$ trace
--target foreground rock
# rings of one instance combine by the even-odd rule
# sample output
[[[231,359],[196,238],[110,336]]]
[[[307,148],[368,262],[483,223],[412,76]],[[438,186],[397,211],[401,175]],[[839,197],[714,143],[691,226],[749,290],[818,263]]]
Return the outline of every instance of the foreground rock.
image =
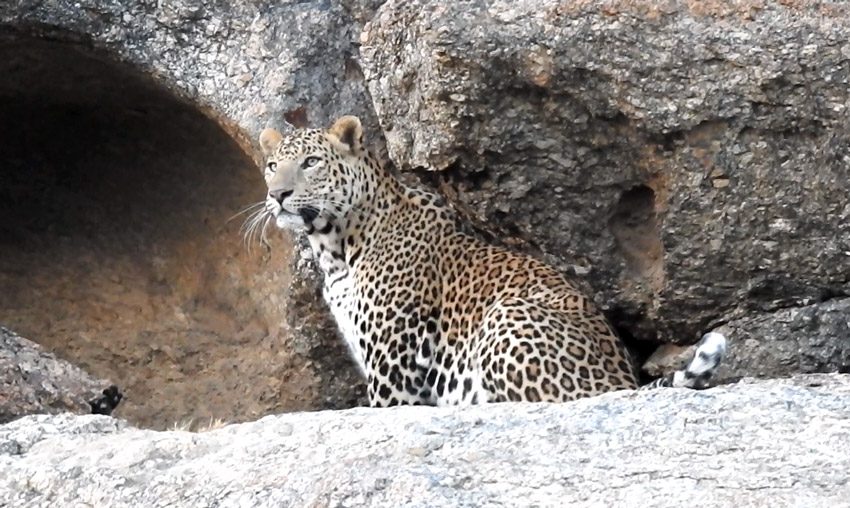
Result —
[[[89,401],[99,397],[102,390],[110,386],[108,381],[96,379],[77,367],[55,357],[36,344],[19,336],[0,326],[0,423],[6,423],[19,416],[46,413],[59,413],[72,412],[85,414],[92,411]]]
[[[850,467],[850,421],[845,417],[850,403],[850,377],[819,375],[786,380],[733,385],[700,392],[681,390],[613,394],[563,405],[497,405],[467,409],[406,408],[289,414],[201,434],[143,431],[106,417],[41,416],[24,418],[0,428],[0,506],[71,506],[77,503],[99,506],[298,506],[476,507],[493,506],[693,506],[731,507],[750,506],[835,506],[850,496],[846,473]]]
[[[850,293],[850,179],[850,130],[847,122],[850,99],[850,16],[846,3],[768,2],[617,1],[551,2],[543,0],[497,1],[389,0],[362,34],[364,70],[392,157],[400,168],[442,170],[445,190],[468,211],[504,236],[549,253],[553,260],[582,274],[618,323],[640,338],[687,343],[737,310],[771,312]]]

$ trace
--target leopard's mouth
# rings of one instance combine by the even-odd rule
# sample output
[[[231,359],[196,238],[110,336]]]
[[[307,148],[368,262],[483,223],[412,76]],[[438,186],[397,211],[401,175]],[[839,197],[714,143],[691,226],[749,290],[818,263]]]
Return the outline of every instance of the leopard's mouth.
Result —
[[[300,215],[300,214],[289,211],[279,203],[272,199],[267,199],[266,204],[267,213],[274,218],[276,226],[282,229],[296,229],[305,225]]]
[[[295,212],[288,210],[285,207],[277,205],[271,212],[275,219],[275,223],[279,228],[288,229],[305,227],[313,222],[319,216],[319,211],[315,208],[311,206],[302,207]]]

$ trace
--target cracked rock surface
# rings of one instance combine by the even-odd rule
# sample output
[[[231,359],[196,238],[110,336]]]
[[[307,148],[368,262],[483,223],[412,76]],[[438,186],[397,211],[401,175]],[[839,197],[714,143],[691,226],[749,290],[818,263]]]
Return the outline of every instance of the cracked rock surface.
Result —
[[[810,375],[782,381],[750,382],[702,391],[667,389],[645,392],[621,392],[565,404],[498,404],[468,408],[403,407],[382,410],[358,409],[341,412],[299,413],[270,417],[201,434],[136,430],[116,419],[94,416],[31,416],[0,427],[0,505],[41,507],[85,504],[116,507],[153,506],[233,507],[250,506],[329,506],[366,507],[625,506],[664,507],[697,504],[708,507],[774,506],[844,506],[849,497],[850,439],[850,377],[841,375]]]
[[[750,313],[733,319],[716,329],[734,340],[713,380],[713,384],[729,383],[748,376],[767,378],[788,376],[798,373],[850,372],[850,298],[836,298],[821,303],[778,310],[774,312]],[[677,369],[693,357],[696,346],[680,346],[669,344],[657,349],[642,366],[651,376],[659,376]]]
[[[336,2],[287,0],[278,2],[226,2],[183,0],[145,1],[62,0],[51,2],[24,0],[0,5],[0,25],[5,31],[46,36],[93,47],[142,71],[151,74],[181,97],[197,102],[226,125],[234,127],[232,134],[249,144],[263,127],[274,125],[282,128],[285,118],[296,124],[324,125],[342,114],[359,114],[368,127],[375,127],[374,115],[355,58],[357,49],[355,45],[362,23],[379,4],[374,0]]]

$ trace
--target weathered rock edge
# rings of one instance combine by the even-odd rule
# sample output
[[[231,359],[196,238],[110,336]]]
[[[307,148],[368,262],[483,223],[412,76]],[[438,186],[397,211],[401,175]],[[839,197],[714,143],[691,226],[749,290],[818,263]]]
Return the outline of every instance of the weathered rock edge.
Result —
[[[99,397],[102,390],[110,386],[110,381],[95,378],[86,372],[46,351],[40,346],[0,326],[0,423],[5,423],[19,416],[41,413],[62,413],[67,412],[88,413],[92,410],[89,401]]]
[[[561,405],[502,404],[462,409],[410,407],[381,410],[366,409],[281,415],[201,434],[136,430],[119,420],[96,416],[29,416],[0,427],[0,506],[68,506],[81,503],[97,506],[350,506],[645,506],[675,506],[699,500],[699,506],[848,506],[850,458],[850,375],[810,375],[785,380],[750,381],[699,392],[669,389],[650,392],[621,392]]]
[[[836,298],[812,305],[783,309],[770,313],[753,312],[741,318],[731,320],[715,330],[730,338],[730,346],[718,371],[712,379],[718,384],[729,383],[744,377],[757,377],[766,378],[785,377],[801,373],[850,372],[850,298]],[[652,376],[659,376],[676,369],[693,357],[696,346],[683,347],[672,345],[665,345],[654,352],[642,367]]]

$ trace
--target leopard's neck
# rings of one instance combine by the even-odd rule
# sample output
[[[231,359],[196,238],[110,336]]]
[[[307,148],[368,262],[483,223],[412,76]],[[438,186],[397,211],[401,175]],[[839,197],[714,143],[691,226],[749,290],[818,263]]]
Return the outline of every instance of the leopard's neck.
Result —
[[[360,198],[345,205],[346,211],[341,215],[329,210],[320,213],[307,227],[307,237],[316,259],[326,279],[338,278],[355,268],[365,250],[370,248],[375,234],[392,221],[392,216],[403,201],[409,189],[383,168],[372,157],[365,157],[354,171],[353,180],[347,184],[351,186],[351,194]]]

